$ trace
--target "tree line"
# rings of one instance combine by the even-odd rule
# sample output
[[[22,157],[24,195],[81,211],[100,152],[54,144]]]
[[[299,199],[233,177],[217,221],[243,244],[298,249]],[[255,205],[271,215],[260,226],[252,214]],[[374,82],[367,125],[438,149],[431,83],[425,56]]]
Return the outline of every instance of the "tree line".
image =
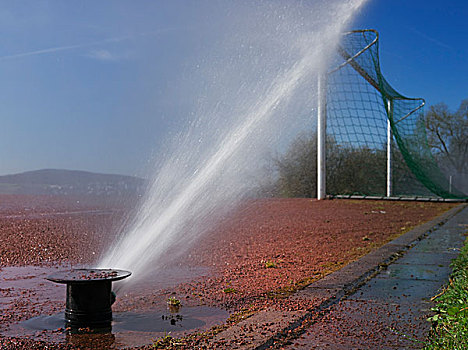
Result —
[[[468,194],[468,99],[464,99],[461,103],[459,107],[455,112],[451,111],[445,103],[440,103],[430,107],[425,116],[425,123],[429,147],[431,148],[432,153],[447,177],[453,177],[453,185],[466,194]]]
[[[326,167],[326,185],[328,194],[351,194],[382,195],[386,193],[387,156],[386,148],[374,149],[367,147],[354,147],[350,145],[338,144],[333,137],[327,136]],[[274,165],[277,172],[277,180],[274,186],[275,195],[287,197],[308,197],[313,198],[317,196],[317,133],[301,134],[290,146],[286,153],[274,159]],[[393,169],[392,174],[394,183],[398,185],[396,190],[400,193],[409,193],[413,190],[416,181],[405,163],[401,154],[395,145],[393,145]]]
[[[328,194],[349,194],[384,195],[386,191],[386,144],[379,148],[359,147],[348,144],[339,143],[331,136],[327,136],[326,165],[327,163],[326,180]],[[438,104],[430,107],[425,116],[425,123],[428,143],[434,157],[446,174],[454,173],[454,185],[466,193],[466,180],[468,173],[468,98],[461,103],[457,111],[451,113],[445,104]],[[269,190],[273,195],[287,197],[309,197],[313,198],[317,196],[317,137],[316,133],[303,134],[296,138],[284,154],[278,156],[273,159],[274,169],[277,174],[277,178]],[[394,143],[392,147],[392,173],[394,192],[400,194],[431,194],[419,182],[408,168],[399,149]]]

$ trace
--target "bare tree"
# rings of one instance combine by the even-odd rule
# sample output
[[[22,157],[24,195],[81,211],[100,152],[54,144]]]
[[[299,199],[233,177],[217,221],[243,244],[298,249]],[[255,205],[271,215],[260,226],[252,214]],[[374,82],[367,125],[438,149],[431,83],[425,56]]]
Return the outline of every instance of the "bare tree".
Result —
[[[458,190],[464,193],[468,193],[468,98],[461,102],[460,106],[456,112],[451,112],[447,106],[442,103],[432,106],[426,114],[426,127],[429,145],[435,158],[438,162],[441,168],[450,179],[454,187]]]
[[[429,145],[437,159],[444,165],[450,167],[458,173],[466,173],[468,168],[468,98],[461,103],[458,110],[454,113],[450,112],[446,104],[442,103],[432,106],[426,114],[426,126]]]

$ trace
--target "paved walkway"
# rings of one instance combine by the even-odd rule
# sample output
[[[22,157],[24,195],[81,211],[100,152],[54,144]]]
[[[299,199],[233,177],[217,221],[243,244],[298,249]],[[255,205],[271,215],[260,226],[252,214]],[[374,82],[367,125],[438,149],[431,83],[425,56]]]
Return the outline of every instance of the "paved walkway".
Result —
[[[432,304],[430,300],[448,280],[451,271],[449,266],[452,259],[456,257],[463,244],[468,227],[468,205],[464,204],[452,209],[433,220],[419,226],[373,252],[314,283],[290,297],[292,302],[296,298],[313,301],[316,306],[309,310],[281,311],[270,309],[258,313],[216,335],[211,341],[217,348],[242,349],[348,349],[415,349],[422,347],[431,325],[426,320]]]
[[[468,209],[466,205],[463,210],[454,215],[443,225],[434,229],[429,235],[416,243],[399,258],[348,296],[343,297],[340,301],[329,308],[322,319],[312,325],[298,338],[292,341],[285,349],[419,349],[423,347],[431,325],[426,320],[433,304],[430,300],[448,280],[451,272],[449,265],[452,259],[456,257],[465,240],[465,234],[468,230]],[[339,287],[339,283],[326,285],[328,289]]]

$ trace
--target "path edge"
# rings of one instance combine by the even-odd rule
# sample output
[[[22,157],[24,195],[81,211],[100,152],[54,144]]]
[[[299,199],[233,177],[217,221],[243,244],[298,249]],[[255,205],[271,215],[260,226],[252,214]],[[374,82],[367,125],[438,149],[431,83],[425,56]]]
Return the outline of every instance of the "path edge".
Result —
[[[468,205],[467,203],[463,203],[418,226],[355,261],[350,263],[339,270],[329,274],[293,294],[288,298],[322,299],[317,306],[307,310],[302,313],[294,312],[279,313],[271,309],[260,312],[228,328],[209,340],[209,343],[215,342],[219,345],[224,344],[237,344],[232,349],[245,349],[264,350],[274,345],[278,341],[284,340],[287,336],[299,330],[301,325],[308,320],[312,320],[314,316],[352,294],[381,271],[404,255],[410,248],[465,209]],[[252,325],[258,325],[267,322],[275,321],[280,321],[275,330],[267,334],[245,334],[243,330]],[[246,340],[250,338],[251,342]]]
[[[301,325],[305,320],[309,319],[315,314],[326,309],[342,300],[346,297],[352,294],[381,271],[404,255],[407,251],[417,243],[428,236],[432,232],[443,225],[449,220],[454,217],[466,208],[468,204],[463,203],[439,215],[435,218],[418,226],[389,242],[383,246],[317,281],[312,283],[294,294],[308,294],[312,297],[327,290],[332,292],[329,297],[324,300],[316,307],[310,310],[304,315],[291,323],[285,328],[270,337],[261,344],[251,348],[257,350],[264,350],[274,345],[274,340],[283,338]]]

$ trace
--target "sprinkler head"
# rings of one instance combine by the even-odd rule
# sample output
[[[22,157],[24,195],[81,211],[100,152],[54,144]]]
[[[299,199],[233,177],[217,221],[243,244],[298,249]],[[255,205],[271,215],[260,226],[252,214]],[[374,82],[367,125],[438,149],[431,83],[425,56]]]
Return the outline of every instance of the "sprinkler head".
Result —
[[[111,326],[112,318],[112,311],[111,306],[115,301],[115,294],[112,290],[112,282],[124,279],[130,276],[131,272],[123,270],[111,269],[72,269],[68,270],[63,270],[49,276],[46,279],[56,283],[67,284],[65,319],[68,326],[74,328],[105,328]]]

